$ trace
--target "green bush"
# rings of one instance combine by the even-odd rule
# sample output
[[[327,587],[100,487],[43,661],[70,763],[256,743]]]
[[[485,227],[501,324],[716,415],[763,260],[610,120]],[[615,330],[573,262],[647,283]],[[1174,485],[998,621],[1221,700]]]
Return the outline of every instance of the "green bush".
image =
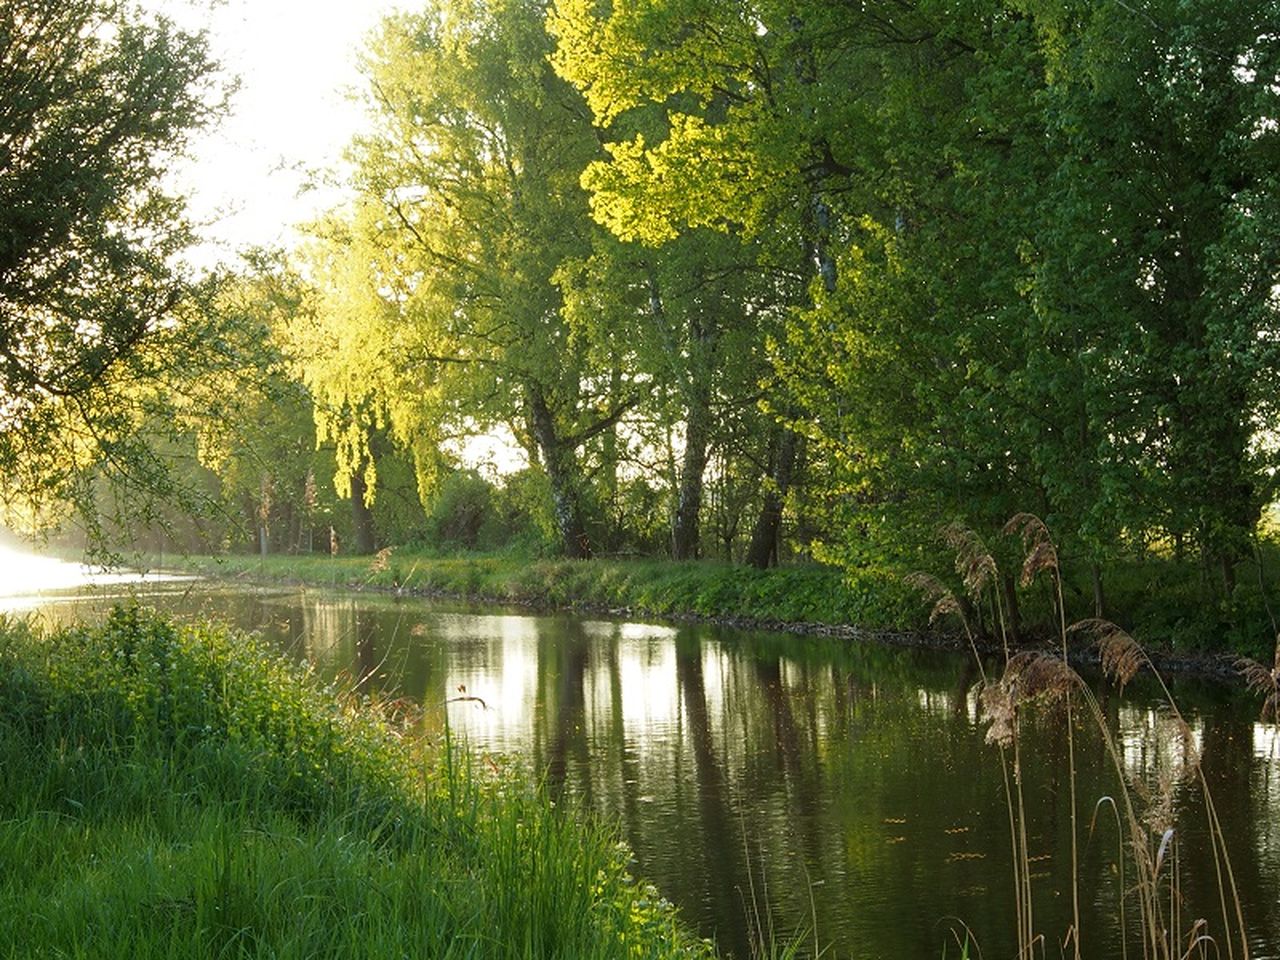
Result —
[[[493,487],[473,470],[458,470],[446,476],[432,500],[428,518],[430,536],[437,545],[474,549],[479,545],[482,530],[491,535],[497,520],[495,511]]]

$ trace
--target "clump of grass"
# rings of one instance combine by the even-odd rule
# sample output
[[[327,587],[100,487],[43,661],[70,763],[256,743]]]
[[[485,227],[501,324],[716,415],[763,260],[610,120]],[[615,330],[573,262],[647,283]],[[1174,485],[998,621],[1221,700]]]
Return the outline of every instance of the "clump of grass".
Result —
[[[491,763],[479,764],[444,737],[431,741],[409,719],[398,723],[376,704],[324,687],[253,638],[212,627],[176,626],[153,613],[117,610],[104,625],[43,634],[24,622],[0,621],[0,765],[7,781],[0,795],[0,957],[162,958],[209,957],[585,957],[711,957],[711,948],[682,929],[670,905],[626,873],[627,854],[609,834],[560,809]]]
[[[935,578],[917,574],[910,582],[932,602],[933,617],[959,615],[982,674],[979,702],[989,741],[1000,750],[1007,802],[1019,956],[1045,955],[1051,939],[1039,930],[1033,913],[1031,860],[1028,849],[1028,804],[1023,788],[1022,724],[1029,710],[1060,709],[1066,718],[1071,844],[1071,926],[1057,942],[1078,959],[1082,954],[1079,897],[1078,824],[1074,749],[1075,725],[1082,721],[1101,738],[1116,775],[1117,793],[1095,799],[1091,830],[1100,811],[1110,809],[1118,829],[1117,867],[1121,880],[1117,911],[1122,954],[1127,957],[1130,937],[1139,939],[1145,960],[1178,960],[1206,954],[1248,960],[1249,949],[1240,902],[1219,819],[1191,732],[1166,684],[1141,646],[1119,626],[1098,617],[1067,624],[1057,550],[1042,520],[1022,513],[1006,524],[1004,534],[1020,536],[1024,552],[1020,581],[1025,587],[1042,575],[1051,576],[1057,624],[1056,649],[1012,650],[1001,605],[998,564],[979,536],[960,525],[949,526],[942,535],[956,554],[956,569],[966,592],[959,596]],[[1091,690],[1070,663],[1071,644],[1083,640],[1096,646],[1105,675],[1121,689],[1144,669],[1157,680],[1170,727],[1182,746],[1177,765],[1158,771],[1150,784],[1127,772],[1117,740]],[[1178,785],[1191,783],[1199,787],[1206,811],[1212,872],[1219,892],[1220,927],[1215,934],[1206,918],[1183,918],[1177,832],[1173,822],[1173,796]],[[988,675],[965,611],[986,601],[989,591],[1003,641],[1004,663],[998,680]],[[1248,682],[1265,695],[1264,716],[1275,716],[1280,704],[1280,645],[1272,669],[1248,660],[1239,663]]]

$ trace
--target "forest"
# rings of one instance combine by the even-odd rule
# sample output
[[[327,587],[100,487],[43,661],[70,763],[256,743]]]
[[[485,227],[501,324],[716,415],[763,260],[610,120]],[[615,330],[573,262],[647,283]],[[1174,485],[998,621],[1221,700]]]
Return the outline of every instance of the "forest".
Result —
[[[1083,612],[1122,614],[1113,597],[1165,594],[1207,637],[1270,638],[1280,389],[1280,8],[1266,0],[790,0],[430,0],[387,18],[364,45],[366,130],[349,145],[343,175],[349,199],[303,228],[294,248],[246,251],[236,265],[201,271],[182,258],[200,231],[162,174],[197,131],[218,123],[230,90],[199,36],[114,3],[8,0],[0,49],[0,464],[6,523],[28,532],[61,528],[94,547],[197,552],[371,554],[383,547],[527,557],[714,559],[756,568],[819,563],[859,575],[955,574],[945,538],[964,525],[1011,559],[1019,545],[1000,531],[1012,515],[1033,512],[1053,531],[1073,601]]]

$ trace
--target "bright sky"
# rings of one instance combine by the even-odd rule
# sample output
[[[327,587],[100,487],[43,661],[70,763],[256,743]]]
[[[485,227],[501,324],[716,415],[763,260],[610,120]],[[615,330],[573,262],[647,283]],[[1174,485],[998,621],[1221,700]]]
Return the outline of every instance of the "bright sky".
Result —
[[[290,225],[310,218],[339,201],[342,195],[330,189],[302,192],[312,173],[335,168],[362,119],[359,107],[347,99],[346,91],[362,86],[355,62],[365,37],[382,16],[405,3],[380,0],[138,0],[144,8],[163,14],[187,29],[208,28],[212,55],[241,80],[230,115],[216,131],[196,144],[192,168],[174,173],[192,198],[191,210],[197,220],[210,223],[204,232],[213,242],[196,260],[228,259],[244,245],[288,242]]]

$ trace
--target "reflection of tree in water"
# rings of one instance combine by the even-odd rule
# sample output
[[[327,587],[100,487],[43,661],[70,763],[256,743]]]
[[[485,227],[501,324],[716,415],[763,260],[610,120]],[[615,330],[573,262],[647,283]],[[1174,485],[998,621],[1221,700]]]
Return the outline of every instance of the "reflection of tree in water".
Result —
[[[585,682],[589,661],[589,642],[581,622],[573,620],[557,622],[558,631],[538,634],[538,722],[547,726],[544,733],[546,745],[545,769],[549,788],[558,794],[568,789],[590,807],[593,795],[592,768],[586,728]],[[555,685],[554,713],[549,716],[544,698],[549,682]],[[571,772],[574,782],[569,783]]]
[[[804,916],[810,909],[809,880],[828,877],[840,868],[823,815],[824,777],[818,747],[821,738],[818,705],[820,697],[834,698],[834,690],[823,689],[815,677],[827,675],[827,671],[815,672],[808,660],[789,664],[796,679],[789,685],[784,677],[782,658],[775,656],[753,659],[752,669],[772,727],[772,737],[759,736],[761,748],[772,760],[772,777],[757,779],[755,790],[780,800],[786,813],[782,826],[762,824],[755,830],[762,844],[773,844],[766,858],[775,874],[768,878],[789,901],[788,909],[794,917]],[[796,719],[799,711],[803,723]]]
[[[621,798],[623,829],[637,858],[644,860],[647,845],[643,841],[639,804],[640,766],[637,755],[626,735],[623,707],[620,648],[620,630],[614,630],[608,642],[605,657],[610,689],[609,743],[619,752],[619,794]]]
[[[1241,894],[1246,929],[1255,932],[1275,929],[1278,921],[1275,897],[1262,893],[1272,886],[1261,870],[1265,846],[1265,831],[1274,825],[1278,810],[1256,804],[1262,792],[1257,786],[1258,777],[1266,775],[1258,766],[1270,762],[1254,755],[1254,705],[1246,702],[1222,706],[1202,719],[1201,757],[1212,800],[1221,821],[1232,825],[1224,837],[1237,884]],[[1210,921],[1211,930],[1220,930],[1222,924],[1212,850],[1207,830],[1207,814],[1200,790],[1191,782],[1185,790],[1177,828],[1182,832],[1181,859],[1184,865],[1186,895]]]
[[[740,823],[735,817],[724,774],[716,755],[707,705],[701,640],[689,630],[681,630],[676,639],[677,678],[694,757],[701,827],[704,866],[701,871],[715,914],[722,922],[716,938],[735,956],[748,956],[750,948],[741,881],[747,877]],[[725,924],[724,918],[742,917],[742,922]]]

